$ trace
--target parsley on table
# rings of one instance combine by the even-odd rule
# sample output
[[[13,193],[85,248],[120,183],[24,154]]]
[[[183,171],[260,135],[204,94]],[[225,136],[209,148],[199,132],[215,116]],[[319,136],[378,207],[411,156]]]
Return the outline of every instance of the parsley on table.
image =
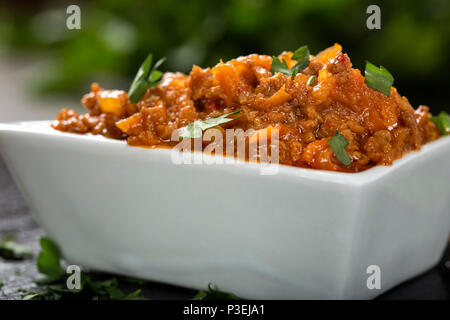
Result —
[[[36,280],[37,284],[46,286],[42,292],[29,292],[22,296],[22,300],[58,300],[63,298],[68,295],[81,294],[97,299],[101,298],[115,300],[148,300],[141,295],[141,290],[139,289],[133,292],[126,294],[118,288],[119,282],[117,278],[113,278],[101,281],[96,281],[89,275],[81,272],[81,288],[77,290],[71,290],[66,287],[67,276],[61,263],[61,253],[57,245],[50,239],[43,237],[40,239],[41,251],[37,260],[38,270],[46,277]]]
[[[6,260],[22,260],[27,258],[32,257],[32,252],[30,248],[26,246],[20,244],[16,242],[15,236],[9,235],[0,241],[0,257]]]
[[[48,291],[39,292],[35,292],[31,291],[22,296],[22,300],[60,300],[62,295],[60,293]]]
[[[378,91],[382,93],[388,97],[390,96],[390,90],[393,83],[394,79],[390,72],[385,68],[383,66],[377,67],[373,64],[366,60],[365,73],[365,84],[369,87]]]
[[[347,166],[351,165],[351,160],[345,148],[349,143],[344,136],[338,133],[338,130],[336,130],[335,135],[336,136],[334,136],[328,140],[328,142],[334,154],[338,161]]]
[[[223,292],[218,290],[217,286],[216,286],[211,283],[208,284],[208,288],[206,291],[202,290],[199,290],[197,294],[191,299],[194,300],[241,300],[241,298],[240,298],[235,295],[231,293]]]
[[[443,135],[449,135],[450,133],[450,116],[447,112],[443,111],[438,115],[436,116],[432,116],[430,120],[436,125]]]
[[[182,128],[182,133],[179,138],[180,140],[184,138],[201,138],[203,131],[221,124],[227,123],[231,121],[239,119],[241,117],[227,118],[230,116],[235,115],[241,112],[241,110],[237,110],[237,111],[229,113],[216,117],[201,121],[199,120],[189,123],[187,127]]]
[[[158,84],[163,74],[161,71],[157,70],[167,58],[163,58],[159,60],[153,65],[153,55],[149,54],[140,67],[132,83],[128,92],[130,102],[135,103],[139,101],[145,94],[148,89]]]
[[[57,280],[64,274],[64,270],[62,267],[60,262],[61,256],[60,250],[56,244],[48,238],[42,237],[40,240],[41,249],[42,249],[38,257],[37,262],[39,272],[45,275],[50,279]]]
[[[151,300],[147,298],[146,298],[141,295],[142,290],[140,289],[138,289],[133,292],[123,297],[121,300]]]
[[[30,291],[25,293],[22,297],[23,300],[59,300],[77,294],[81,295],[80,297],[95,300],[105,299],[116,300],[150,300],[142,295],[142,290],[138,289],[127,294],[119,289],[119,280],[115,277],[100,281],[95,280],[89,275],[85,273],[81,273],[81,288],[77,290],[72,290],[68,289],[66,284],[67,276],[62,266],[61,259],[61,252],[56,244],[50,239],[44,237],[40,239],[41,251],[38,261],[38,270],[46,276],[46,278],[36,281],[38,284],[45,285],[44,290],[39,292]],[[218,290],[217,286],[209,283],[207,290],[200,290],[191,300],[241,300],[236,295]],[[137,284],[147,284],[146,280],[137,279],[128,277],[121,278],[121,281]],[[3,284],[0,278],[0,289]]]

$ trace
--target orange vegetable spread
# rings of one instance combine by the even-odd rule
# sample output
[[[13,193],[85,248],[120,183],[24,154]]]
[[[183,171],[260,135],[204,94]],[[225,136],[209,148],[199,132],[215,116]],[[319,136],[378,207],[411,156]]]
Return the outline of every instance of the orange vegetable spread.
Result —
[[[308,67],[294,76],[271,72],[272,57],[254,54],[219,63],[215,67],[203,69],[195,65],[189,75],[178,73],[165,73],[158,85],[150,88],[137,103],[130,103],[126,92],[119,90],[103,90],[96,84],[91,85],[91,92],[83,96],[82,103],[88,112],[82,115],[67,109],[61,111],[52,125],[55,129],[68,132],[100,134],[110,138],[126,139],[128,144],[136,146],[172,146],[176,143],[170,141],[172,132],[196,120],[203,120],[240,110],[240,118],[221,125],[222,128],[254,129],[263,134],[272,128],[279,128],[279,163],[288,165],[337,171],[357,172],[379,165],[388,165],[409,151],[420,149],[422,145],[439,137],[441,133],[431,121],[427,106],[421,106],[415,111],[406,98],[399,95],[395,88],[391,87],[389,97],[367,86],[359,70],[353,69],[349,57],[343,53],[340,45],[335,45],[310,58]],[[328,142],[337,130],[348,142],[346,150],[351,160],[351,165],[345,165],[337,160]],[[284,52],[278,57],[285,60],[289,68],[295,64],[292,52]]]

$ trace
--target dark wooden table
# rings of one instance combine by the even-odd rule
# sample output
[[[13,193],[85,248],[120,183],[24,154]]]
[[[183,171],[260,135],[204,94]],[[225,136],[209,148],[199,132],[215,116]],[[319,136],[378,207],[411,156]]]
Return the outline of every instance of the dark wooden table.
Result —
[[[0,159],[0,239],[6,235],[15,234],[19,242],[33,248],[34,258],[21,261],[10,262],[0,258],[0,280],[4,281],[0,291],[0,299],[20,299],[24,291],[36,290],[37,286],[34,281],[38,276],[35,259],[39,250],[38,240],[44,233],[34,222],[20,193],[11,178],[1,158]],[[439,266],[420,276],[396,287],[378,298],[379,299],[450,299],[450,246]],[[154,299],[187,299],[192,297],[196,292],[192,290],[152,282],[144,285],[138,285],[126,284],[127,288],[121,288],[127,291],[139,288],[143,289],[144,296]]]

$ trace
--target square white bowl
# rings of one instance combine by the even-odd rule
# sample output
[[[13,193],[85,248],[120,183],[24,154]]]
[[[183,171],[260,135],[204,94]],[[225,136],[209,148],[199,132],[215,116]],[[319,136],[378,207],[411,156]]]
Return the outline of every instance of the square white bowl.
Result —
[[[260,175],[259,164],[242,162],[234,165],[176,165],[171,162],[170,150],[130,147],[124,142],[96,136],[64,133],[51,129],[48,122],[28,122],[12,124],[0,124],[0,150],[37,221],[60,246],[65,257],[72,263],[99,270],[159,281],[203,290],[211,281],[224,291],[232,292],[243,298],[268,299],[366,299],[375,297],[396,285],[437,265],[447,243],[450,227],[450,137],[445,137],[426,145],[418,152],[412,152],[388,167],[376,167],[360,173],[342,173],[281,166],[277,175]],[[381,273],[381,289],[369,289],[367,268],[371,265],[379,266]]]

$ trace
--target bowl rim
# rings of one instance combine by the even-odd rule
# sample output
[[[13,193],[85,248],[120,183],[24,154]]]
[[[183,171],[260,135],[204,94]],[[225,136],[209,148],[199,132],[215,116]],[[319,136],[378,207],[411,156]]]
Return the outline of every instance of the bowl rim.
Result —
[[[379,165],[360,172],[340,172],[299,167],[280,164],[278,169],[278,173],[272,176],[289,176],[299,178],[304,178],[341,184],[362,185],[382,178],[413,162],[419,161],[426,157],[430,154],[443,148],[443,147],[450,148],[450,136],[443,136],[440,138],[423,145],[420,150],[408,152],[399,159],[395,160],[392,165],[388,166]],[[123,147],[126,147],[127,151],[147,156],[149,151],[169,159],[172,149],[168,148],[150,148],[130,146],[123,140],[110,139],[101,135],[83,134],[79,134],[67,132],[62,132],[52,128],[50,125],[53,121],[47,120],[41,121],[24,121],[0,123],[0,135],[6,132],[48,136],[56,139],[69,141],[74,139],[88,143],[101,143],[105,145],[114,145],[121,146],[120,152],[123,152]],[[260,171],[260,164],[235,159],[235,164],[228,164],[214,165],[214,168],[234,166],[239,163],[238,167],[253,170]],[[204,157],[224,157],[221,155],[207,155],[203,154]],[[195,166],[212,166],[207,164],[196,164]]]

